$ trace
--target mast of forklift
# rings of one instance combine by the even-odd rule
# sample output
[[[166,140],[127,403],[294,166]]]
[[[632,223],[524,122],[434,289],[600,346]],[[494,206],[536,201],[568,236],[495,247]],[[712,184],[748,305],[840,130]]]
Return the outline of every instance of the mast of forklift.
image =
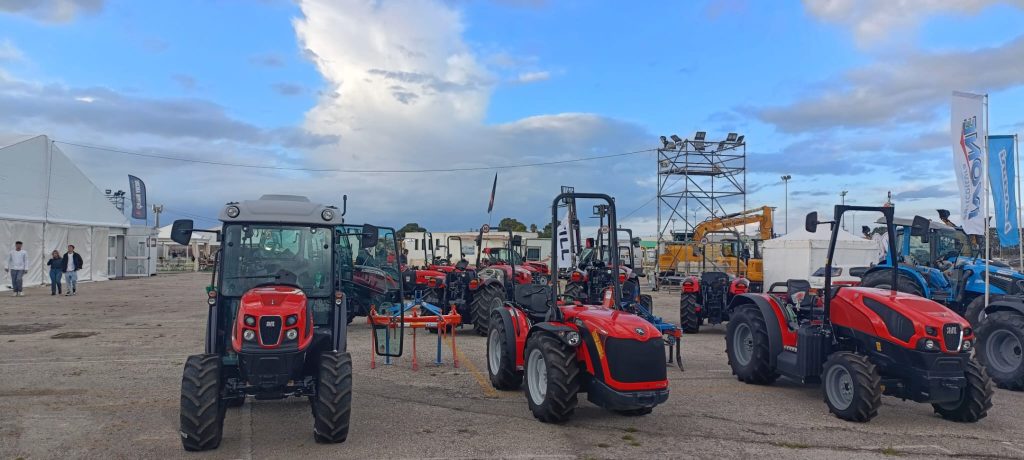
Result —
[[[552,201],[552,225],[554,229],[558,224],[558,204],[565,199],[570,199],[574,201],[578,198],[586,199],[603,200],[608,204],[608,229],[618,229],[614,201],[608,194],[586,193],[561,193]],[[617,277],[620,265],[618,251],[616,250],[609,253],[610,271]],[[621,288],[618,282],[611,283],[614,308],[621,309]],[[618,247],[617,231],[609,231],[609,247]],[[557,282],[552,288],[552,305],[557,305],[558,287]],[[551,254],[558,254],[558,242],[556,238],[551,238]],[[558,257],[551,257],[551,272],[556,274]],[[561,310],[557,308],[551,308],[556,319],[562,319]]]
[[[889,247],[896,248],[895,241],[894,210],[893,206],[876,207],[836,205],[834,209],[834,220],[830,222],[831,230],[830,242],[826,259],[824,287],[824,319],[828,320],[830,311],[831,291],[831,281],[832,263],[840,226],[836,224],[841,221],[842,215],[848,211],[881,212],[885,218]],[[893,260],[892,265],[891,295],[895,295],[897,291],[897,285],[899,273],[899,265]],[[815,228],[818,224],[815,211]]]

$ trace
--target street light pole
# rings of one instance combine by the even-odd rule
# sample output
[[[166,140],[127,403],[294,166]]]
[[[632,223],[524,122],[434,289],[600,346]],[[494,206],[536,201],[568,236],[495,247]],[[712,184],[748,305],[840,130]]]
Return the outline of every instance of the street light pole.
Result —
[[[846,196],[848,192],[847,190],[844,190],[840,192],[841,201],[841,205],[845,205],[845,196]],[[842,222],[841,221],[841,226],[843,230],[846,230],[845,223],[845,218],[841,218]]]
[[[792,176],[788,174],[781,176],[781,180],[782,180],[784,184],[785,204],[784,212],[785,226],[785,231],[788,235],[788,183]]]

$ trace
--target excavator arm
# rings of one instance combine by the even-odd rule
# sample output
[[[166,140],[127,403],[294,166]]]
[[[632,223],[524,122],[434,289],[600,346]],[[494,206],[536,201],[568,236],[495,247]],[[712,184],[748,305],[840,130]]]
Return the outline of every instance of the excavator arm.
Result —
[[[722,217],[707,220],[697,225],[694,230],[693,239],[694,242],[699,242],[710,232],[727,229],[749,224],[756,223],[759,225],[758,231],[760,239],[764,240],[771,239],[773,235],[773,209],[767,206],[762,207],[726,215]]]

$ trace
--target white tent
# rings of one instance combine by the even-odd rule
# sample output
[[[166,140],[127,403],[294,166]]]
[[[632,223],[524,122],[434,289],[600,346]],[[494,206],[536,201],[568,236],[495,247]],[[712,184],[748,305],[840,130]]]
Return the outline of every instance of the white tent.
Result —
[[[4,262],[9,251],[13,249],[15,241],[22,241],[29,254],[29,268],[25,278],[25,286],[49,283],[48,271],[45,262],[52,250],[57,249],[63,254],[69,244],[75,245],[76,251],[82,255],[84,264],[78,275],[81,281],[108,279],[108,256],[111,250],[118,251],[117,247],[111,248],[112,236],[124,235],[130,222],[109,202],[105,196],[70,160],[47,136],[16,136],[0,134],[0,212],[0,256]],[[7,290],[10,284],[9,275],[5,274],[0,290]]]
[[[780,237],[763,242],[764,284],[766,291],[774,282],[784,282],[789,279],[809,279],[813,272],[824,266],[830,239],[829,224],[821,224],[815,233],[806,232],[803,228]],[[866,266],[877,261],[877,244],[841,230],[839,230],[833,264]]]

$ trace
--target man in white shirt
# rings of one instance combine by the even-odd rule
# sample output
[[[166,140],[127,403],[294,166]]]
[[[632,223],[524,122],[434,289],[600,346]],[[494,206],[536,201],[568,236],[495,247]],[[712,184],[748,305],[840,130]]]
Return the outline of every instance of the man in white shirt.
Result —
[[[12,287],[14,292],[13,296],[24,296],[23,291],[23,277],[27,269],[27,259],[28,255],[26,251],[22,249],[23,245],[22,241],[16,241],[14,250],[10,252],[7,259],[5,271],[9,272],[12,280]]]

